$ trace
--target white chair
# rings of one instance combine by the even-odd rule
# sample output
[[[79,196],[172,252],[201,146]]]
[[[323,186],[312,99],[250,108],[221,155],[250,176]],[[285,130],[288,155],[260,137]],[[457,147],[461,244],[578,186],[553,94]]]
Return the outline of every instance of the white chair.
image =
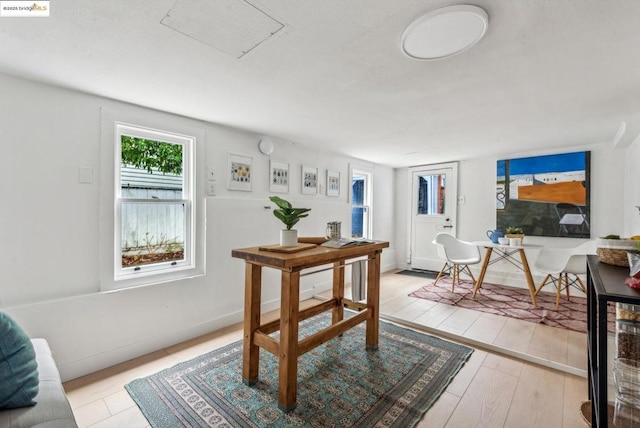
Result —
[[[438,245],[439,255],[443,249],[446,262],[440,271],[434,283],[435,285],[441,277],[448,273],[452,279],[452,291],[454,290],[456,282],[460,283],[460,273],[463,272],[470,276],[472,281],[475,283],[475,279],[468,265],[478,264],[481,260],[481,255],[478,246],[457,239],[451,235],[445,232],[436,234],[433,243]]]
[[[566,290],[567,300],[570,300],[570,287],[572,286],[587,293],[586,286],[578,275],[585,275],[587,270],[586,259],[586,255],[591,254],[596,254],[596,247],[594,239],[571,248],[551,248],[543,247],[540,251],[534,265],[535,270],[547,275],[537,288],[535,293],[536,297],[543,287],[549,284],[553,284],[556,289],[556,311],[559,307],[560,298],[562,290]]]

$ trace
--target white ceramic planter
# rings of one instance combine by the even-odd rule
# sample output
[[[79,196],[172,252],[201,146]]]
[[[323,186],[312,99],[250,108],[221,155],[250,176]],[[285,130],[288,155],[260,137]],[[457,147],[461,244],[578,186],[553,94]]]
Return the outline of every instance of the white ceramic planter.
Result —
[[[296,246],[298,242],[297,239],[297,230],[293,229],[292,230],[282,229],[280,232],[280,246],[285,247],[291,247]]]

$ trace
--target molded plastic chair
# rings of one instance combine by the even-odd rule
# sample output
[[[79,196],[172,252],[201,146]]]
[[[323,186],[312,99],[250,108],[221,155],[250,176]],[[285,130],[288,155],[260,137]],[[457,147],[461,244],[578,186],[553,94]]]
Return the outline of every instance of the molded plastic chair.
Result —
[[[570,286],[583,291],[586,295],[587,290],[585,285],[578,275],[585,275],[587,270],[586,261],[586,255],[591,254],[596,254],[596,245],[594,240],[590,240],[572,248],[551,248],[543,247],[540,251],[534,265],[535,270],[546,274],[544,279],[537,288],[535,295],[539,293],[543,287],[549,284],[553,284],[556,288],[556,311],[559,307],[560,298],[562,290],[566,290],[567,300],[570,300]]]
[[[447,261],[439,273],[434,283],[435,285],[443,275],[448,272],[452,279],[452,292],[454,289],[456,282],[460,283],[460,273],[463,272],[470,276],[475,284],[475,279],[468,265],[478,264],[481,260],[481,256],[479,247],[468,242],[459,240],[446,232],[436,234],[433,243],[441,247],[444,251],[444,255]]]

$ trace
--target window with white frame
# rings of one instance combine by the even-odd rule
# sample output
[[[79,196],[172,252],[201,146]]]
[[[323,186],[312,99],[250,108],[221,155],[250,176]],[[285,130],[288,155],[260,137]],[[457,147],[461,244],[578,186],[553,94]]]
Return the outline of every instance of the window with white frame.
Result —
[[[115,281],[137,277],[156,275],[194,267],[194,227],[195,221],[194,198],[194,165],[195,137],[187,136],[120,123],[116,123],[115,142],[116,153],[115,196],[115,258]]]
[[[372,178],[370,172],[354,169],[352,171],[352,196],[351,200],[352,206],[352,237],[357,238],[372,238],[371,233],[371,197],[372,191],[371,186]]]

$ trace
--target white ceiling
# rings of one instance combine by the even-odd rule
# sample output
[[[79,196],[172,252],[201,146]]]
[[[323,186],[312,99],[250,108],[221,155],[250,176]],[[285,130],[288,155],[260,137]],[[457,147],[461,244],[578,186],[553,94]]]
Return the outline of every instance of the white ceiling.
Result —
[[[50,18],[0,18],[0,72],[83,91],[256,132],[261,135],[326,149],[389,166],[406,166],[495,155],[528,152],[612,141],[623,121],[627,127],[619,145],[630,144],[640,133],[640,0],[480,0],[473,2],[489,13],[489,31],[476,46],[456,56],[438,61],[417,61],[402,54],[399,41],[406,26],[425,13],[457,2],[429,0],[167,0],[107,1],[61,0],[50,2]]]

